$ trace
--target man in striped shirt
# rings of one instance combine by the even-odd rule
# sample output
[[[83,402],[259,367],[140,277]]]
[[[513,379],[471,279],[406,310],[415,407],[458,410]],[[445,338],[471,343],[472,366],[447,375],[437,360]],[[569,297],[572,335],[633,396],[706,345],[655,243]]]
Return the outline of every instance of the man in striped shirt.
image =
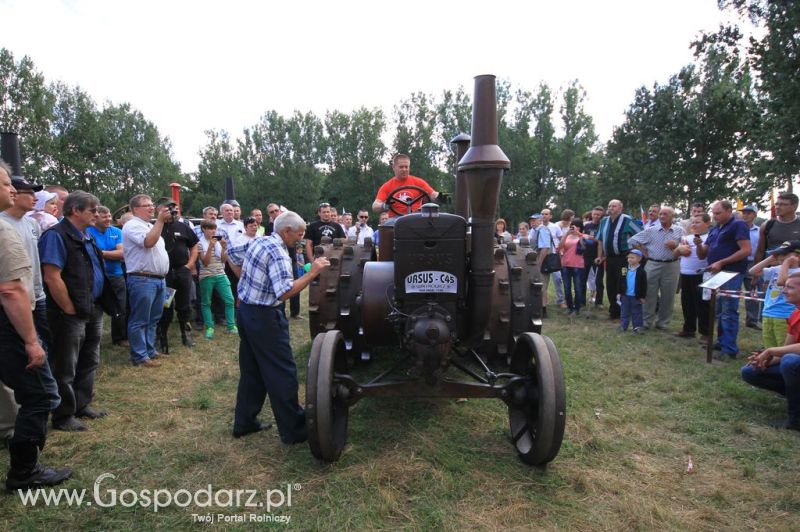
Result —
[[[281,439],[286,444],[306,442],[305,413],[298,401],[297,371],[290,343],[288,323],[283,308],[285,301],[301,291],[329,265],[328,259],[321,257],[314,260],[309,271],[298,279],[294,279],[292,261],[289,256],[288,247],[294,247],[304,237],[306,222],[294,212],[288,211],[275,218],[273,234],[258,238],[228,249],[228,260],[243,269],[238,285],[240,346],[239,351],[240,379],[238,387],[233,434],[236,438],[270,428],[272,424],[259,422],[258,416],[268,393]]]
[[[647,258],[645,269],[647,277],[647,298],[644,311],[645,328],[653,328],[665,330],[672,316],[675,296],[680,276],[679,256],[675,250],[686,233],[682,227],[673,223],[674,215],[674,208],[667,206],[662,206],[659,212],[658,218],[659,224],[655,224],[627,239],[630,246],[641,249]],[[656,309],[658,303],[658,315],[656,318]]]

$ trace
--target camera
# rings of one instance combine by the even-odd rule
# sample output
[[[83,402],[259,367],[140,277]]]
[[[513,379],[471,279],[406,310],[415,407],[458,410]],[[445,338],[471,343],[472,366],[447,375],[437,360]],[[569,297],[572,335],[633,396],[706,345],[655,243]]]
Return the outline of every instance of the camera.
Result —
[[[170,208],[169,209],[170,214],[173,218],[177,218],[178,216],[178,211],[174,207],[172,207]]]
[[[212,239],[218,241],[222,240],[222,235],[214,235],[213,234]]]

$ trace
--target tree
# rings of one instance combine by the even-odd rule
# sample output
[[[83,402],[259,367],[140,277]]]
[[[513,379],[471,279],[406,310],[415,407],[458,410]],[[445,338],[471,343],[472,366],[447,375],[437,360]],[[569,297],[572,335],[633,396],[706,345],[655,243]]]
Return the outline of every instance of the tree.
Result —
[[[46,86],[44,76],[36,70],[32,60],[26,55],[17,63],[9,50],[0,47],[0,130],[16,132],[20,135],[20,149],[22,157],[23,175],[40,176],[42,171],[50,165],[50,125],[52,118],[54,96]]]

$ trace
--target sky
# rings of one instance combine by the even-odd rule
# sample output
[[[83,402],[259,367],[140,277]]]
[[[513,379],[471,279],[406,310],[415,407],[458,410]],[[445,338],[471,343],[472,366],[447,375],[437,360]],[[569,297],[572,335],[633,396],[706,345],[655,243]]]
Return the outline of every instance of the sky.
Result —
[[[131,103],[167,137],[184,172],[196,171],[207,130],[225,130],[237,137],[270,109],[286,115],[298,110],[323,116],[328,109],[348,112],[361,106],[382,108],[389,116],[394,105],[418,91],[436,95],[462,86],[471,94],[475,75],[493,74],[531,92],[543,81],[558,91],[576,78],[587,91],[585,106],[602,141],[609,140],[614,127],[620,125],[637,88],[663,82],[693,60],[690,44],[702,31],[715,31],[723,19],[715,0],[461,0],[457,2],[410,0],[398,4],[384,1],[250,1],[0,0],[0,45],[11,50],[17,61],[27,54],[47,80],[78,85],[98,102]]]

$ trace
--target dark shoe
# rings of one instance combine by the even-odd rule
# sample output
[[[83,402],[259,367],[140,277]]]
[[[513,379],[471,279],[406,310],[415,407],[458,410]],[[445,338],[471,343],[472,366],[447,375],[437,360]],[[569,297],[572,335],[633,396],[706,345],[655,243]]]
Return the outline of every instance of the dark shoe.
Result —
[[[80,418],[97,419],[107,416],[107,412],[95,409],[88,406],[76,413],[76,417]]]
[[[751,322],[753,323],[748,323],[747,322],[746,327],[751,328],[757,330],[762,330],[762,326],[759,323],[755,322]]]
[[[256,428],[248,429],[250,430],[241,431],[234,429],[232,433],[234,438],[240,438],[249,434],[255,433],[266,430],[272,428],[272,423],[267,423],[261,422]]]
[[[703,346],[707,346],[709,341],[709,337],[706,335],[700,335],[698,339],[698,343]]]
[[[713,354],[712,358],[715,360],[725,362],[736,359],[737,357],[737,353],[732,353],[722,351]]]
[[[800,420],[796,421],[791,421],[788,419],[782,421],[774,423],[772,428],[800,431]]]
[[[675,336],[682,338],[692,338],[696,337],[694,332],[689,332],[682,330],[676,333],[675,332]]]
[[[56,430],[71,432],[85,431],[88,430],[88,427],[74,417],[70,417],[58,422],[53,421],[53,428]]]
[[[72,474],[72,470],[68,468],[54,469],[37,464],[32,471],[22,474],[9,472],[6,482],[6,489],[9,491],[15,491],[21,489],[36,488],[46,486],[54,486],[70,478]]]

